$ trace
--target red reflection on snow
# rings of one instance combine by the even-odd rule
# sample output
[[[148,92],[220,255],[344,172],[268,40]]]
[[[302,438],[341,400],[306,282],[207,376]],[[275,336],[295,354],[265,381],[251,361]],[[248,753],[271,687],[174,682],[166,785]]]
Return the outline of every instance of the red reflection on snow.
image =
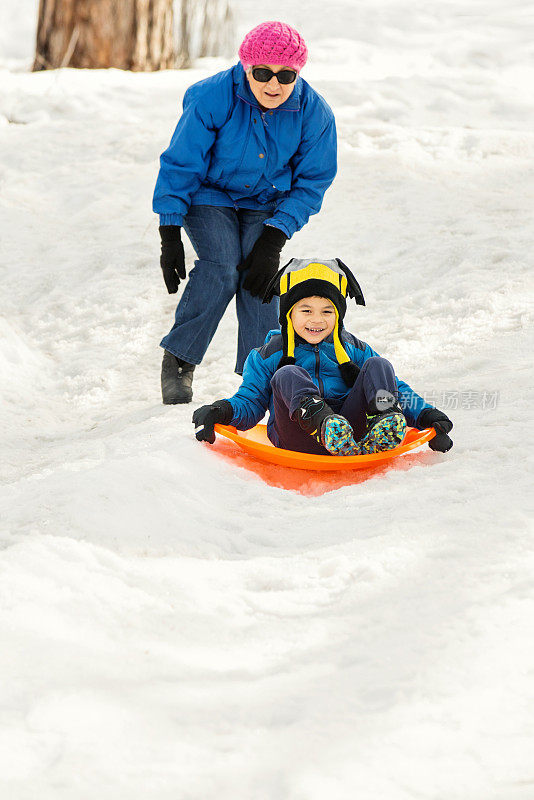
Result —
[[[233,465],[253,473],[270,486],[297,492],[305,496],[319,496],[349,486],[354,486],[373,478],[380,478],[393,471],[404,472],[416,466],[422,466],[435,460],[435,454],[429,450],[425,452],[407,453],[384,465],[363,469],[337,471],[326,471],[295,469],[264,462],[241,450],[223,437],[218,436],[214,445],[208,446],[221,458]]]

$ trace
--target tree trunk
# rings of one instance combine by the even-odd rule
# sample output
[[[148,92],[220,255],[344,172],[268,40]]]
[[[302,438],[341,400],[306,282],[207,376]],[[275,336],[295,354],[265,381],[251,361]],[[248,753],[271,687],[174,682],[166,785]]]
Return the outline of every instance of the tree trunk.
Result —
[[[178,51],[177,65],[181,69],[189,69],[191,65],[191,20],[193,9],[193,5],[191,0],[181,0],[180,23],[180,41]]]
[[[233,57],[235,55],[234,26],[233,16],[229,0],[181,0],[180,5],[177,63],[178,68],[189,68],[196,57],[217,56]]]
[[[137,71],[150,71],[172,68],[174,64],[173,19],[173,0],[40,0],[34,71],[64,67],[87,68],[115,68]]]
[[[235,51],[235,43],[233,39],[233,19],[229,0],[204,0],[204,7],[200,49],[199,57],[226,55],[231,57]]]

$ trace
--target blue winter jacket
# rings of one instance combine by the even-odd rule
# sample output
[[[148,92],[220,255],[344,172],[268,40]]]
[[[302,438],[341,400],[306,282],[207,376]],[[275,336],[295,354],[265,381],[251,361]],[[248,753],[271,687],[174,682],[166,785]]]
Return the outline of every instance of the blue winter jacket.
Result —
[[[289,237],[305,225],[311,215],[319,212],[325,191],[333,181],[337,167],[335,117],[324,99],[299,75],[291,96],[278,108],[263,112],[253,94],[242,66],[238,65],[192,85],[184,95],[183,112],[168,148],[161,156],[159,173],[153,199],[153,210],[160,215],[160,225],[181,225],[190,205],[201,204],[251,209],[272,208],[273,213],[266,223],[279,228]]]
[[[272,391],[270,383],[282,356],[282,337],[280,331],[269,331],[263,347],[252,350],[247,358],[244,367],[242,384],[236,393],[228,399],[233,409],[233,417],[230,424],[241,430],[246,430],[255,426],[269,409],[267,430],[270,437],[275,420]],[[334,346],[331,336],[317,345],[312,345],[297,337],[295,351],[296,364],[306,369],[318,389],[318,393],[327,401],[334,411],[338,411],[350,391],[342,378],[336,358]],[[431,407],[402,380],[396,377],[399,401],[409,425],[417,427],[417,420],[422,410]],[[367,359],[379,355],[370,346],[344,329],[341,336],[344,348],[351,359],[361,368]]]

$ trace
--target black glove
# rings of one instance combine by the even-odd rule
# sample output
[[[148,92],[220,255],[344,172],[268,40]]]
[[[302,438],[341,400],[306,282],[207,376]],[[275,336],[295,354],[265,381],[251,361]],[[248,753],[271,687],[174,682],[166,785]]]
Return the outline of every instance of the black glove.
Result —
[[[448,434],[453,426],[452,421],[442,412],[435,408],[427,408],[422,411],[418,418],[417,423],[418,428],[422,429],[432,427],[436,430],[436,434],[428,443],[430,448],[435,451],[446,452],[452,448],[453,443]]]
[[[242,263],[237,266],[237,271],[249,270],[243,282],[243,288],[248,290],[252,296],[262,296],[266,289],[271,279],[279,269],[281,251],[288,238],[280,229],[273,226],[264,225],[263,231],[253,246],[251,253]]]
[[[192,419],[196,429],[201,428],[195,431],[196,437],[198,441],[206,441],[213,445],[215,441],[214,425],[217,423],[224,424],[228,424],[231,420],[233,416],[233,408],[229,401],[225,400],[219,400],[212,404],[203,406],[195,410]]]
[[[161,238],[161,251],[160,264],[167,289],[169,294],[177,292],[180,280],[186,278],[184,249],[181,240],[181,226],[168,225],[170,226],[160,226],[159,230]]]

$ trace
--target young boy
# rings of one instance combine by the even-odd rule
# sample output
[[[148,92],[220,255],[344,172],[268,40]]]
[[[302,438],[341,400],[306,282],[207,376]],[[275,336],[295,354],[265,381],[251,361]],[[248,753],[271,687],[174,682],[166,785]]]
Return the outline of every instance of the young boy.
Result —
[[[422,429],[433,425],[437,435],[428,443],[432,449],[445,452],[453,446],[448,434],[453,424],[444,413],[429,405],[404,382],[395,376],[392,364],[343,328],[347,295],[355,299],[357,304],[365,305],[363,294],[351,271],[338,259],[323,261],[292,259],[272,280],[264,296],[264,302],[269,302],[276,293],[280,295],[280,331],[270,331],[262,347],[251,351],[245,363],[242,385],[232,397],[197,409],[193,416],[198,441],[215,442],[214,423],[231,424],[242,431],[254,427],[269,408],[267,434],[276,447],[317,454],[350,455],[366,454],[396,447],[402,442],[407,424]]]

